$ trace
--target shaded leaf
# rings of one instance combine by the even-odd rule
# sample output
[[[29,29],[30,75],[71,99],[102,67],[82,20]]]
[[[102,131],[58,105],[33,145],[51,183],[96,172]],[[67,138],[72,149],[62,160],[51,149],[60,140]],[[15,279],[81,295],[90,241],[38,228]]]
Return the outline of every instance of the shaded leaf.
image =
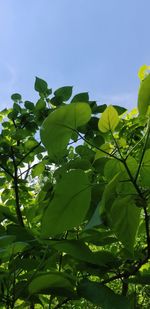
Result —
[[[80,283],[80,284],[78,287],[78,292],[80,296],[90,301],[94,304],[101,306],[102,309],[121,309],[119,308],[126,309],[130,309],[130,305],[128,300],[126,297],[119,295],[115,294],[111,289],[106,286],[102,285],[98,282],[93,282],[89,280],[85,279]]]
[[[42,294],[51,294],[51,293],[55,295],[64,296],[68,295],[70,292],[70,296],[74,293],[72,284],[65,274],[58,272],[49,272],[51,273],[47,273],[39,275],[35,278],[32,281],[29,285],[29,293],[32,294],[37,294],[35,293]]]
[[[59,108],[49,115],[44,122],[41,129],[41,139],[43,143],[47,149],[49,154],[49,157],[55,161],[56,160],[60,159],[64,155],[66,151],[66,147],[72,135],[73,130],[77,129],[79,126],[83,125],[88,122],[91,116],[91,111],[89,105],[86,103],[75,103],[73,104],[64,106]]]
[[[117,126],[119,122],[119,117],[117,112],[115,108],[111,105],[109,106],[108,106],[102,114],[98,123],[98,127],[101,132],[105,133],[109,131],[114,131]]]

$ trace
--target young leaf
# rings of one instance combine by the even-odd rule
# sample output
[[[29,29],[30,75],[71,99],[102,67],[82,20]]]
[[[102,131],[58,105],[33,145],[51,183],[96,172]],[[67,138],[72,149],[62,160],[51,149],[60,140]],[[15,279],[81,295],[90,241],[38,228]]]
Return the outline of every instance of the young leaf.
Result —
[[[41,139],[43,143],[48,151],[48,152],[50,159],[56,161],[62,157],[63,157],[66,152],[66,147],[71,137],[73,130],[87,123],[89,120],[91,116],[91,110],[88,104],[86,103],[75,103],[73,104],[64,106],[59,108],[50,114],[46,119],[43,124],[41,128]]]
[[[78,170],[74,170],[62,176],[62,178],[56,187],[53,200],[49,204],[43,216],[42,225],[42,236],[47,237],[61,233],[72,228],[80,225],[84,219],[89,207],[90,203],[91,190],[89,184],[88,178],[86,174],[82,171]]]
[[[41,93],[45,93],[47,91],[48,87],[47,82],[42,79],[41,79],[37,77],[36,78],[34,87],[37,92]]]
[[[98,127],[101,132],[105,133],[109,131],[114,131],[117,126],[119,122],[119,117],[117,112],[115,108],[111,105],[109,106],[108,106],[102,114],[100,119],[98,123]]]
[[[141,115],[145,115],[148,109],[148,107],[150,104],[150,74],[149,74],[141,81],[138,95],[138,106],[139,114]]]
[[[147,76],[148,72],[146,71],[150,70],[150,66],[144,65],[142,65],[139,70],[138,72],[138,76],[141,81]]]

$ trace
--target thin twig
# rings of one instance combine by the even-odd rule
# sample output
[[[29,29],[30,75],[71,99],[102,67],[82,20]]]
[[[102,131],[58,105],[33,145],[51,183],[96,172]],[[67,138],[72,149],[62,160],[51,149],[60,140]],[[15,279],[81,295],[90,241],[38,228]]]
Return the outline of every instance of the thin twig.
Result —
[[[94,145],[83,137],[78,131],[76,131],[81,138],[83,140],[92,147],[97,149],[98,150],[102,152],[108,156],[112,157],[117,160],[121,162],[122,162],[122,159],[119,158],[115,156],[111,153],[109,153],[106,151],[102,149],[95,145]]]
[[[146,139],[144,145],[142,153],[138,167],[134,180],[136,183],[139,174],[142,163],[146,149],[147,143],[149,138],[150,132],[150,125],[148,125],[148,130]]]

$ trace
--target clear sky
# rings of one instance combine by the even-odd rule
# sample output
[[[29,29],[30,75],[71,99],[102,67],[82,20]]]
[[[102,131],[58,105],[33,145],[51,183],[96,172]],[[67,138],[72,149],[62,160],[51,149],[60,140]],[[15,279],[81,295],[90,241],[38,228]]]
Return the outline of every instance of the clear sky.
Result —
[[[150,0],[32,0],[0,0],[0,109],[10,106],[10,95],[15,92],[22,93],[23,99],[36,101],[37,97],[33,89],[35,75],[45,79],[54,90],[59,87],[67,85],[74,85],[74,93],[89,91],[91,99],[95,99],[100,103],[116,104],[126,106],[130,108],[136,106],[137,93],[139,82],[137,75],[138,70],[141,65],[146,64],[150,65]]]

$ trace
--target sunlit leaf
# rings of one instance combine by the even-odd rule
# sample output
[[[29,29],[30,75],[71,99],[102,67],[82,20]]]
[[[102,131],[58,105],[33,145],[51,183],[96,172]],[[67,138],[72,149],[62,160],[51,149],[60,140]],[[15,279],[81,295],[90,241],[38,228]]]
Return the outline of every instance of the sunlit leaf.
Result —
[[[105,133],[109,131],[114,131],[117,126],[119,122],[119,117],[116,109],[111,105],[109,106],[108,106],[102,114],[98,123],[98,127],[101,132]]]
[[[150,70],[150,66],[148,66],[144,64],[145,65],[141,66],[138,72],[138,76],[141,81],[147,76],[148,72],[146,71]]]
[[[148,107],[150,104],[150,74],[149,74],[141,81],[138,95],[138,106],[139,114],[141,115],[145,115],[148,109]]]
[[[91,116],[91,111],[89,105],[86,103],[74,103],[74,104],[63,106],[56,110],[47,117],[42,126],[41,131],[41,139],[43,143],[47,149],[49,154],[49,157],[55,161],[56,160],[65,155],[66,152],[66,148],[69,141],[74,130],[88,122]]]

